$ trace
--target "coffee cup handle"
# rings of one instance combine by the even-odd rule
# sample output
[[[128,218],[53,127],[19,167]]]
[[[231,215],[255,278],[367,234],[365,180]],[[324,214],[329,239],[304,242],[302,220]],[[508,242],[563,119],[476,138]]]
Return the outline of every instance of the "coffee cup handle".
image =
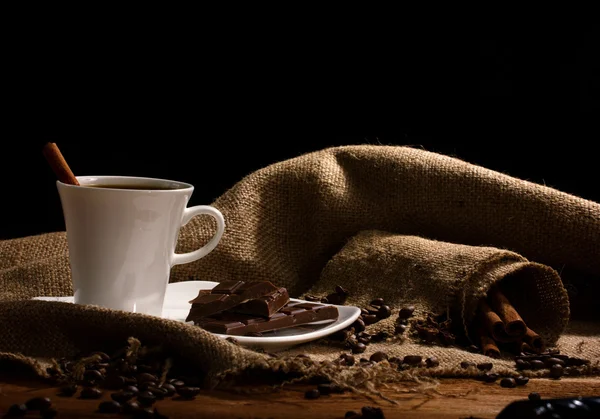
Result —
[[[209,254],[217,245],[220,241],[225,229],[225,222],[222,213],[214,207],[205,205],[201,205],[190,207],[185,209],[182,218],[181,226],[185,225],[194,217],[200,215],[211,215],[216,221],[217,225],[217,229],[214,235],[203,247],[188,253],[173,253],[171,260],[171,266],[193,262]]]

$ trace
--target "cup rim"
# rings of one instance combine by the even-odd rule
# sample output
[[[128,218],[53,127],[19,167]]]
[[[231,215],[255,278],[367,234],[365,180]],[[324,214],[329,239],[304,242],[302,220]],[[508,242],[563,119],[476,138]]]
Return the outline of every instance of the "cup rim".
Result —
[[[193,185],[186,182],[154,177],[131,176],[111,175],[87,175],[83,176],[75,176],[81,185],[74,185],[65,183],[59,180],[56,181],[57,185],[68,188],[83,188],[88,190],[105,191],[135,192],[158,193],[170,193],[194,189]],[[122,184],[128,182],[153,183],[165,185],[166,184],[176,186],[170,189],[127,189],[119,188],[117,183],[112,187],[94,188],[90,187],[96,181],[105,185],[108,180],[121,181]]]

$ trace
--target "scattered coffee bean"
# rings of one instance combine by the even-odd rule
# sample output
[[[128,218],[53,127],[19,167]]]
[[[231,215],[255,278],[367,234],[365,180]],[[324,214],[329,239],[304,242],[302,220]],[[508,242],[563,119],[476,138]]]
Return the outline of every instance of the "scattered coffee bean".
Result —
[[[177,388],[177,394],[183,398],[186,399],[192,399],[196,397],[200,392],[200,388],[199,387],[195,387],[183,386],[185,387],[181,387]]]
[[[365,406],[361,408],[361,412],[363,419],[385,419],[382,409],[378,407]]]
[[[371,337],[372,342],[382,342],[386,340],[389,336],[388,332],[384,331],[380,331],[376,333]]]
[[[556,379],[560,379],[564,374],[564,370],[563,366],[558,364],[555,364],[550,367],[550,377]]]
[[[68,384],[63,386],[59,389],[58,395],[64,397],[70,397],[74,395],[77,391],[79,387],[75,384]]]
[[[370,305],[375,306],[383,306],[384,304],[384,299],[382,298],[376,298],[370,302]]]
[[[474,362],[468,361],[462,361],[460,365],[462,369],[467,369],[471,367],[476,367],[476,364]]]
[[[366,345],[360,342],[357,342],[356,345],[352,346],[351,351],[356,354],[357,353],[361,353],[365,352],[366,348]]]
[[[319,398],[321,394],[320,393],[318,389],[310,389],[312,390],[307,390],[305,393],[305,398],[308,399],[315,399]]]
[[[47,397],[34,397],[36,398],[29,399],[25,404],[28,410],[33,411],[38,411],[43,410],[49,408],[52,404],[51,400]]]
[[[387,360],[391,363],[396,364],[401,364],[402,362],[403,361],[399,358],[394,356],[395,357],[391,357]]]
[[[150,373],[145,372],[137,375],[137,380],[139,384],[146,382],[157,382],[159,378],[155,375]]]
[[[113,400],[111,401],[104,401],[99,404],[98,408],[98,412],[101,413],[119,413],[121,410],[121,404],[118,402]]]
[[[552,357],[544,360],[544,363],[547,368],[550,368],[552,365],[557,364],[558,364],[564,367],[565,365],[565,361],[561,359]]]
[[[529,377],[523,376],[514,377],[516,385],[521,386],[526,385],[529,381]]]
[[[529,360],[530,368],[533,370],[539,370],[545,368],[545,365],[543,361],[542,360],[534,359],[530,361]]]
[[[375,323],[379,321],[378,317],[376,315],[372,314],[367,314],[369,315],[363,315],[361,316],[363,321],[365,325],[370,325]]]
[[[136,395],[132,392],[124,391],[118,391],[120,392],[112,393],[111,396],[112,400],[113,400],[119,403],[124,403],[132,398]]]
[[[102,391],[97,388],[93,387],[85,387],[81,390],[80,394],[80,398],[83,399],[99,399],[102,395]]]
[[[406,355],[403,359],[403,363],[409,365],[413,366],[416,365],[420,365],[422,361],[422,356],[416,355]]]
[[[408,307],[404,307],[399,311],[398,318],[402,319],[406,319],[410,318],[413,315],[415,308],[414,306],[406,306]]]
[[[406,325],[402,324],[397,324],[395,327],[395,334],[402,335],[406,331],[407,327]]]
[[[492,369],[493,368],[493,364],[490,362],[483,362],[485,363],[480,363],[476,365],[477,368],[482,371],[488,371]]]
[[[157,398],[156,397],[152,392],[148,391],[141,391],[137,396],[137,400],[141,405],[146,406],[150,406],[155,402]]]
[[[136,395],[140,392],[139,391],[138,387],[131,385],[123,387],[123,391],[126,392],[132,393],[135,395]]]
[[[428,357],[425,361],[427,367],[430,368],[438,367],[440,363],[438,359],[434,356],[430,357]]]
[[[514,378],[510,377],[505,377],[501,379],[500,383],[501,387],[509,388],[513,388],[516,387],[516,382]]]
[[[130,400],[122,404],[122,412],[125,414],[133,414],[139,410],[141,410],[141,408],[138,402],[133,400]]]
[[[58,412],[55,408],[51,407],[50,407],[41,411],[40,412],[40,417],[43,419],[53,419],[58,416]]]
[[[9,418],[17,417],[21,417],[25,416],[27,412],[27,408],[25,404],[14,404],[9,407],[9,408],[4,416],[4,417]]]
[[[359,333],[365,330],[365,323],[362,319],[358,318],[352,325],[351,327],[353,327],[356,333]]]
[[[499,377],[499,375],[495,373],[487,372],[486,372],[482,374],[481,378],[484,382],[488,383],[492,383],[497,381]]]
[[[371,339],[366,337],[361,337],[363,336],[357,338],[358,342],[362,343],[363,344],[368,345],[370,343]]]
[[[531,367],[530,363],[529,362],[522,359],[518,359],[514,362],[516,363],[516,368],[519,370],[530,369]]]
[[[386,305],[381,305],[378,310],[376,314],[377,318],[381,320],[384,319],[388,318],[391,316],[392,312],[390,307]]]
[[[378,352],[375,352],[371,355],[369,360],[373,362],[380,362],[388,359],[388,355],[384,352],[380,351],[376,351]]]
[[[167,383],[163,383],[160,388],[165,389],[166,391],[166,397],[169,397],[175,394],[176,393],[176,389],[174,385]]]
[[[345,365],[349,366],[353,366],[355,363],[355,357],[349,354],[342,354],[340,357],[340,358],[344,363]]]
[[[531,392],[530,394],[529,392],[528,398],[529,400],[534,401],[540,400],[541,398],[540,394],[536,392]]]

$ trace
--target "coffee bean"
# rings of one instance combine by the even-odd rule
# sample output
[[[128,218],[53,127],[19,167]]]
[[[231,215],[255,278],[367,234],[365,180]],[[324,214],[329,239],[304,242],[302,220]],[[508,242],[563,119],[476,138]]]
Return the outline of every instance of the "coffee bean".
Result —
[[[373,362],[380,362],[388,359],[388,355],[385,353],[381,351],[377,351],[371,355],[369,360]]]
[[[347,366],[353,366],[355,363],[355,357],[349,354],[342,354],[340,357]]]
[[[365,325],[370,325],[375,323],[379,321],[378,317],[376,315],[372,314],[367,314],[369,315],[365,315],[361,316],[363,321]]]
[[[101,381],[105,379],[104,375],[99,371],[94,369],[90,370],[86,370],[83,375],[84,378],[88,380],[99,381]]]
[[[365,345],[368,345],[370,342],[370,338],[362,337],[362,336],[357,339],[358,341],[359,342]]]
[[[392,313],[391,309],[390,307],[386,305],[381,305],[383,306],[380,306],[376,314],[377,318],[381,320],[381,319],[385,319],[390,317]]]
[[[407,328],[407,326],[403,324],[397,324],[395,327],[395,331],[394,329],[395,334],[400,335],[404,334]]]
[[[134,396],[138,394],[139,392],[139,391],[138,387],[130,385],[131,386],[125,386],[123,389],[124,392],[129,392],[134,394]]]
[[[488,383],[492,383],[496,381],[499,377],[499,375],[495,373],[486,372],[482,374],[481,378],[484,382]]]
[[[519,370],[530,369],[531,367],[529,362],[522,359],[518,359],[515,361],[516,367]]]
[[[186,384],[185,382],[179,379],[172,379],[168,381],[171,384],[176,388],[185,386]]]
[[[140,406],[137,401],[131,400],[128,401],[122,404],[122,412],[125,414],[133,414],[137,412],[139,410],[141,410]]]
[[[156,401],[156,397],[152,392],[148,391],[141,391],[137,396],[137,400],[141,405],[146,406],[150,406]]]
[[[570,357],[565,361],[567,366],[581,366],[590,364],[590,360],[573,357]]]
[[[544,363],[547,368],[549,368],[552,366],[550,365],[558,364],[564,367],[565,365],[565,361],[561,359],[552,357],[544,360]]]
[[[386,340],[389,336],[389,334],[385,331],[380,331],[371,336],[373,337],[371,338],[372,342],[382,342]]]
[[[160,388],[164,389],[166,392],[166,397],[169,397],[175,394],[176,393],[176,389],[174,385],[167,383],[163,383]]]
[[[121,404],[118,402],[113,400],[111,401],[104,401],[99,404],[98,408],[98,412],[101,413],[119,413],[121,410]]]
[[[476,367],[476,364],[474,362],[468,361],[462,361],[460,365],[462,369],[467,369],[471,367]]]
[[[559,379],[560,377],[564,375],[564,370],[563,366],[558,364],[555,364],[550,367],[550,377],[555,379]]]
[[[482,371],[488,371],[492,369],[493,368],[493,364],[490,362],[483,362],[485,363],[480,363],[476,365],[477,368]]]
[[[412,317],[413,313],[414,313],[415,307],[411,305],[411,306],[404,307],[399,311],[398,318],[403,319],[407,319],[411,317]]]
[[[138,385],[138,387],[140,391],[145,391],[149,390],[150,387],[155,387],[156,385],[157,384],[153,381],[147,381],[142,383]]]
[[[81,390],[80,394],[80,398],[83,399],[97,399],[101,397],[102,395],[102,391],[97,388],[93,387],[85,387]]]
[[[434,356],[427,358],[425,361],[427,367],[430,368],[438,367],[440,363],[438,359]]]
[[[116,390],[120,389],[124,387],[126,383],[126,379],[124,376],[114,375],[110,375],[106,377],[106,378],[102,383],[102,387],[109,389]]]
[[[21,417],[25,416],[27,412],[27,408],[25,404],[14,404],[9,407],[9,408],[6,413],[3,417],[8,418],[17,417]]]
[[[327,297],[326,298],[329,304],[340,305],[344,305],[347,299],[347,295],[338,293],[334,293],[327,295]]]
[[[320,393],[318,389],[310,389],[312,390],[307,390],[305,393],[305,398],[308,399],[316,399],[320,397]]]
[[[78,387],[76,384],[69,384],[62,386],[59,390],[58,395],[64,397],[70,397],[74,395],[77,391]]]
[[[351,351],[356,354],[357,353],[361,353],[365,352],[366,348],[366,345],[360,342],[357,342],[356,345],[352,346]]]
[[[530,368],[533,370],[537,370],[545,368],[545,365],[543,361],[542,360],[534,359],[530,361],[529,360]]]
[[[150,382],[156,382],[158,381],[158,377],[153,374],[152,374],[145,372],[146,373],[142,373],[138,374],[137,379],[138,383],[141,384],[141,383],[149,381]]]
[[[154,413],[154,409],[151,407],[141,407],[135,411],[132,417],[132,419],[153,419],[155,418]]]
[[[528,395],[528,399],[532,401],[537,401],[541,399],[541,396],[536,392],[532,392]]]
[[[50,407],[41,411],[40,412],[40,417],[43,419],[53,419],[58,416],[58,412],[55,408],[51,407]]]
[[[195,387],[183,386],[185,387],[181,387],[177,388],[177,394],[183,398],[186,399],[192,399],[196,397],[200,392],[200,388],[199,387]]]
[[[500,383],[501,387],[509,388],[513,388],[516,387],[516,383],[514,378],[510,377],[505,377],[501,379]]]
[[[365,323],[362,319],[358,318],[352,325],[351,327],[353,327],[356,333],[357,333],[361,332],[365,330]]]
[[[529,382],[529,378],[525,376],[517,376],[519,377],[515,377],[515,381],[516,385],[521,386],[525,385]]]
[[[361,411],[363,419],[385,419],[383,412],[381,408],[368,406],[361,407]]]
[[[38,411],[43,410],[49,408],[52,404],[51,400],[47,397],[34,397],[36,398],[29,399],[25,404],[28,410],[34,411]]]
[[[112,393],[111,396],[112,400],[113,400],[119,403],[124,403],[132,398],[136,395],[132,392],[124,391],[118,391],[120,392]]]
[[[384,305],[384,301],[383,298],[376,298],[370,302],[370,305],[375,306],[382,306]]]
[[[153,387],[148,388],[148,392],[149,391],[158,399],[156,400],[161,400],[165,398],[167,394],[168,391],[167,390],[160,387],[153,386]]]
[[[413,365],[418,365],[420,364],[422,360],[422,356],[416,355],[406,355],[403,359],[403,363],[405,364],[415,366]]]

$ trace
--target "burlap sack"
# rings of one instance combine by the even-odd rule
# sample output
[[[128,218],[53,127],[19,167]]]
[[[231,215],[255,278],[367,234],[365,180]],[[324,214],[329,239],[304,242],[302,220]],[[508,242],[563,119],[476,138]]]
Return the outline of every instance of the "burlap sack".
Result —
[[[580,274],[597,281],[600,271],[600,205],[553,189],[524,181],[447,156],[408,147],[364,145],[329,148],[270,165],[246,176],[212,204],[224,213],[227,229],[218,247],[203,260],[173,268],[171,281],[200,280],[269,280],[288,289],[292,296],[328,290],[343,278],[343,285],[354,290],[349,303],[361,304],[371,298],[385,296],[394,304],[407,300],[407,295],[422,307],[447,307],[468,325],[476,299],[495,281],[506,279],[514,284],[511,296],[528,298],[517,303],[531,324],[540,326],[548,339],[558,338],[557,346],[598,363],[600,354],[597,323],[571,324],[564,330],[569,315],[564,290],[557,278],[563,272],[571,272],[574,284]],[[336,357],[346,349],[324,340],[283,351],[278,361],[220,340],[194,326],[142,315],[67,304],[26,300],[37,295],[68,295],[72,292],[65,233],[59,232],[1,242],[0,247],[0,359],[28,361],[42,375],[44,370],[31,361],[75,355],[121,343],[130,335],[146,343],[161,343],[199,369],[211,384],[227,370],[280,367],[287,372],[298,366],[298,360],[286,357],[303,351],[315,361]],[[468,376],[474,373],[456,368],[464,358],[479,359],[484,356],[465,352],[461,347],[451,348],[425,346],[405,338],[393,338],[386,342],[370,345],[364,357],[378,349],[394,354],[435,353],[442,362],[438,369],[422,370],[422,374]],[[212,220],[198,216],[181,230],[177,251],[191,251],[207,241],[215,229]],[[355,384],[369,382],[377,371],[385,368],[385,363],[367,372],[339,372],[339,377]],[[384,380],[404,379],[406,373],[385,371]],[[495,362],[499,371],[510,372],[509,359]],[[302,360],[306,373],[314,372],[318,364]],[[439,299],[437,290],[448,290],[448,297]],[[384,256],[371,265],[369,255]],[[353,249],[362,247],[365,253],[353,256]],[[546,304],[555,301],[555,312]],[[575,326],[579,335],[569,335]],[[361,288],[368,280],[372,287]],[[386,327],[384,322],[370,327]]]

